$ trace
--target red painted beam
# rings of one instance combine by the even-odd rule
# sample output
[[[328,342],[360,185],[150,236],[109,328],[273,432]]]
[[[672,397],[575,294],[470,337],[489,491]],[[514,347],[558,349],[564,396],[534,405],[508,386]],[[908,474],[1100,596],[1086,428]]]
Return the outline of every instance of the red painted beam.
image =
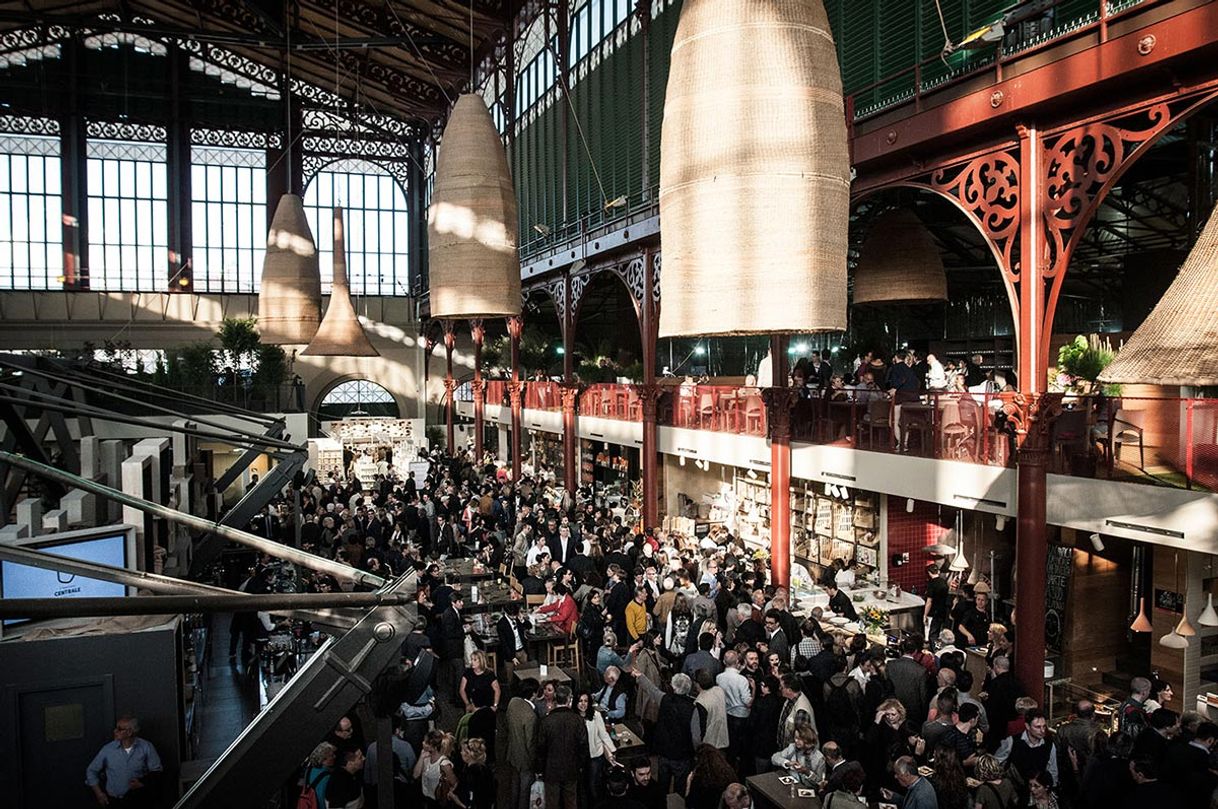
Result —
[[[1064,107],[1075,108],[1084,96],[1100,97],[1136,77],[1154,70],[1168,70],[1188,61],[1218,66],[1218,0],[1201,5],[1004,81],[996,82],[970,94],[914,114],[890,124],[874,124],[875,128],[860,134],[857,128],[870,126],[867,121],[855,126],[852,144],[854,165],[862,169],[869,161],[889,162],[909,152],[918,152],[946,134],[962,137],[970,130],[994,129],[996,125],[1010,126]]]

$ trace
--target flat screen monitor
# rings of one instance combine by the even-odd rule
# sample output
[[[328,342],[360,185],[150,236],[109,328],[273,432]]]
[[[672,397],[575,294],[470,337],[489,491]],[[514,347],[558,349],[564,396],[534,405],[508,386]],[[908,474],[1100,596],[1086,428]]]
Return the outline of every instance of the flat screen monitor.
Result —
[[[54,555],[121,568],[135,569],[134,543],[135,537],[134,527],[129,525],[111,525],[96,528],[18,540],[9,544]],[[50,599],[97,597],[121,597],[129,594],[126,585],[0,560],[0,597],[7,599],[29,598]],[[25,619],[5,619],[4,626],[20,623]]]

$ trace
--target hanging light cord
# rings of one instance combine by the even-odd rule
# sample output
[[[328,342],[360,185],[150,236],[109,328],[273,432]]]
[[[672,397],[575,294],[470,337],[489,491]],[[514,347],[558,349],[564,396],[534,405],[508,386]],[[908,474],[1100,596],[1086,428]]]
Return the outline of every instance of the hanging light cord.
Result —
[[[437,87],[450,106],[454,102],[428,60],[425,58],[410,32],[409,28],[402,20],[396,10],[394,1],[386,4],[394,18],[402,29],[408,42],[423,65],[431,76]]]
[[[582,144],[601,194],[603,204],[608,204],[609,200],[599,171],[590,149],[588,141],[576,110],[571,99],[565,80],[560,78],[558,82],[570,111]],[[562,64],[562,59],[555,49],[552,43],[547,43],[546,47],[551,53],[560,70],[565,70]]]
[[[935,0],[935,5],[945,40],[944,46],[940,53],[940,57],[946,65],[946,56],[953,52],[955,47],[948,32],[941,4],[941,0]]]

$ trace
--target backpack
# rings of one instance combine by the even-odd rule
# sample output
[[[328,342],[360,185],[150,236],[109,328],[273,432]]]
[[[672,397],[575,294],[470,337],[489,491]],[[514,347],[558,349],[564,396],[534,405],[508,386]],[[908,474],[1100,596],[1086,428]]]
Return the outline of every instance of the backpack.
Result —
[[[323,770],[310,782],[305,783],[301,793],[297,800],[296,809],[321,809],[318,799],[316,789],[323,779],[327,778],[329,773]]]
[[[850,695],[850,684],[855,681],[847,677],[846,681],[840,685],[834,685],[831,679],[827,684],[829,692],[825,700],[826,717],[830,726],[839,732],[852,731],[854,736],[858,734],[860,722],[855,704]]]

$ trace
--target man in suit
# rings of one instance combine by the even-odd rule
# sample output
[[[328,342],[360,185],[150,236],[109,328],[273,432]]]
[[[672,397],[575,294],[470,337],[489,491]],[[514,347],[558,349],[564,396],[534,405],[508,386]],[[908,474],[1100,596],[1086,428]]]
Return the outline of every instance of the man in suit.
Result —
[[[790,656],[788,640],[781,626],[781,616],[778,610],[771,609],[765,614],[764,623],[768,651],[778,654],[783,661],[789,660]]]
[[[538,729],[534,771],[540,773],[545,786],[545,809],[578,809],[578,786],[590,765],[586,721],[571,708],[572,693],[569,686],[561,685],[555,689],[556,707],[541,721]]]
[[[506,739],[507,743],[506,762],[514,774],[511,784],[512,799],[507,809],[527,809],[532,782],[536,757],[536,737],[538,720],[535,707],[531,701],[540,686],[535,678],[527,678],[520,682],[516,693],[508,703],[505,718]]]
[[[459,610],[463,607],[463,601],[459,592],[454,591],[451,605],[439,614],[439,623],[437,636],[433,640],[440,659],[440,668],[437,679],[437,686],[441,699],[446,699],[455,704],[461,704],[458,699],[457,688],[461,677],[464,664],[464,649],[465,633],[464,622]]]
[[[1217,779],[1209,769],[1208,762],[1212,751],[1218,743],[1218,725],[1207,721],[1201,723],[1191,739],[1177,738],[1169,744],[1163,758],[1163,779],[1174,784],[1186,795],[1196,797],[1190,805],[1199,808],[1208,806],[1208,798],[1212,793]]]
[[[552,560],[557,561],[562,565],[566,565],[568,561],[578,550],[578,546],[571,534],[570,528],[564,525],[558,529],[557,533],[550,538],[547,543]]]
[[[885,676],[892,685],[895,696],[905,706],[908,716],[921,718],[928,715],[929,701],[932,690],[930,678],[925,667],[913,657],[918,652],[918,646],[912,638],[904,638],[901,643],[902,657],[887,663]]]
[[[861,774],[864,772],[862,766],[859,762],[846,759],[837,741],[828,741],[822,746],[821,751],[825,759],[825,766],[826,782],[821,795],[827,795],[841,788],[847,774],[853,770]]]
[[[938,809],[937,795],[931,783],[918,774],[916,761],[911,756],[902,756],[896,760],[893,767],[896,780],[906,792],[900,804],[901,809]]]
[[[504,668],[506,681],[510,682],[516,666],[522,666],[528,661],[524,638],[528,625],[527,619],[520,619],[520,602],[510,602],[505,607],[504,614],[496,624],[498,639],[497,656]]]

